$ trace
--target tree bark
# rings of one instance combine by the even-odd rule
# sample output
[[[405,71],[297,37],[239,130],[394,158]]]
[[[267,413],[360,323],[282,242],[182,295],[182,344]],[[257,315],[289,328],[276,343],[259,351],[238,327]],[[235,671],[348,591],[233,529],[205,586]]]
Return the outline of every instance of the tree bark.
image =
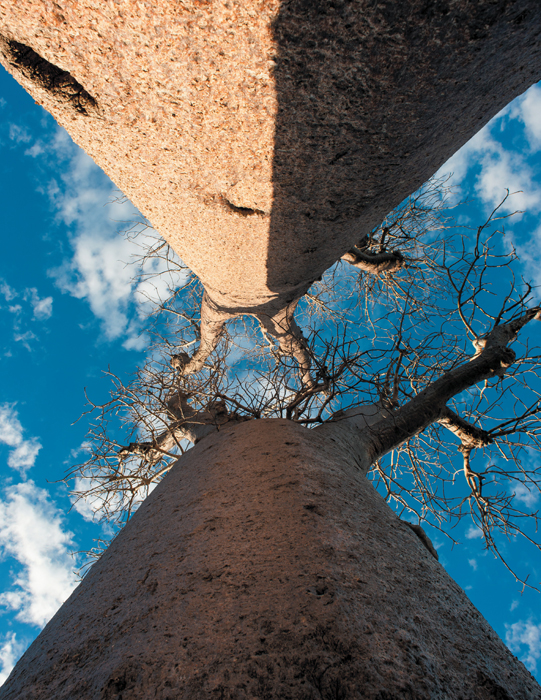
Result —
[[[357,434],[383,415],[374,411],[354,412],[312,431],[284,419],[250,421],[222,429],[204,438],[178,461],[19,662],[0,692],[0,700],[74,700],[220,699],[379,700],[399,699],[530,700],[541,697],[541,688],[509,651],[413,531],[391,511],[365,477],[370,459]]]
[[[252,313],[272,319],[306,292],[310,285],[404,198],[417,189],[497,112],[541,77],[541,4],[536,0],[273,0],[148,2],[117,0],[104,5],[87,0],[0,0],[0,61],[43,107],[47,109],[152,223],[202,281],[213,304],[226,313]]]

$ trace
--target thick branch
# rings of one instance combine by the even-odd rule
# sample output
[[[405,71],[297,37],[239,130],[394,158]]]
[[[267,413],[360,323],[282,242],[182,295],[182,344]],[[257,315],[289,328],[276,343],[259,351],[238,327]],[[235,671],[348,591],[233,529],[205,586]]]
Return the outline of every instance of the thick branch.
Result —
[[[282,353],[292,357],[298,362],[302,381],[305,387],[314,388],[314,382],[310,374],[311,359],[301,330],[298,326],[293,315],[299,300],[295,300],[277,314],[272,316],[260,313],[253,314],[259,320],[263,333],[276,339]],[[211,353],[215,350],[220,338],[225,322],[240,313],[220,309],[205,292],[201,308],[200,345],[191,358],[184,352],[173,356],[170,363],[183,375],[195,373],[201,370]]]
[[[396,251],[377,253],[368,253],[361,250],[355,246],[341,257],[355,267],[363,271],[371,274],[378,275],[386,271],[395,271],[403,267],[404,263],[404,259],[400,252]]]
[[[536,306],[520,316],[507,323],[497,325],[486,335],[476,339],[474,342],[477,357],[483,350],[493,347],[503,347],[515,340],[520,330],[533,319],[539,320],[541,316],[541,307]]]
[[[390,411],[378,404],[371,404],[352,407],[344,411],[339,411],[333,415],[331,420],[314,428],[317,433],[339,445],[341,449],[346,449],[356,459],[357,465],[365,475],[369,469],[373,461],[367,451],[367,447],[364,441],[359,439],[359,434],[363,434],[370,426],[384,419],[391,419],[392,415]]]
[[[281,352],[286,355],[293,357],[298,363],[300,371],[302,383],[307,388],[313,388],[314,382],[310,374],[311,360],[303,334],[296,322],[293,315],[297,304],[297,300],[288,306],[285,310],[274,316],[257,315],[257,317],[264,333],[270,335],[278,341]]]
[[[459,438],[463,447],[472,449],[483,447],[494,441],[488,432],[466,421],[447,407],[444,407],[438,420],[438,422]]]
[[[473,496],[477,501],[481,513],[485,512],[484,505],[482,498],[482,477],[471,469],[470,464],[470,456],[472,451],[477,448],[481,448],[494,441],[487,432],[467,422],[447,407],[442,410],[442,415],[438,422],[443,425],[460,439],[461,443],[459,450],[463,456],[463,469],[466,480],[471,490]]]
[[[186,439],[195,444],[209,434],[218,430],[226,424],[242,422],[250,418],[229,412],[224,401],[218,401],[209,405],[206,411],[197,412],[187,402],[188,395],[178,391],[167,403],[168,412],[173,420],[167,428],[156,436],[152,441],[131,443],[119,451],[119,456],[124,457],[131,454],[143,457],[145,461],[152,465],[156,464],[165,455],[176,456],[169,453],[179,444],[181,440]]]
[[[497,326],[485,336],[483,345],[479,347],[478,353],[468,362],[448,372],[431,384],[405,405],[392,413],[391,417],[376,423],[361,432],[361,437],[374,461],[412,437],[443,417],[450,420],[446,404],[451,398],[481,381],[495,377],[502,377],[507,369],[515,360],[515,353],[506,345],[515,339],[519,330],[531,320],[539,318],[540,308],[536,307],[510,322]]]
[[[215,349],[219,341],[225,322],[229,316],[228,314],[223,314],[209,299],[206,292],[203,297],[201,308],[200,342],[197,350],[191,358],[185,353],[181,353],[173,356],[171,360],[171,365],[184,375],[195,373],[201,370],[209,356]]]

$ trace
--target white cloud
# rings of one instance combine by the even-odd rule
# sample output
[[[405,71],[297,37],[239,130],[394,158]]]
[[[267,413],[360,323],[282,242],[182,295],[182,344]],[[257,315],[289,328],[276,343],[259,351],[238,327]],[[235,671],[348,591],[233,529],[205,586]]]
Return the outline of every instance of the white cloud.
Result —
[[[0,442],[13,448],[8,457],[8,465],[24,474],[26,470],[34,465],[37,455],[42,446],[36,437],[24,440],[23,435],[23,428],[18,418],[18,414],[13,405],[5,403],[0,405]]]
[[[53,297],[49,296],[41,298],[36,288],[27,288],[19,292],[12,287],[6,282],[0,279],[0,294],[8,303],[7,307],[0,305],[0,311],[6,311],[12,315],[11,321],[13,332],[12,340],[16,343],[21,343],[28,351],[32,352],[33,341],[37,339],[35,332],[27,327],[34,321],[44,321],[51,317],[53,309]],[[14,299],[18,299],[18,303],[11,303]]]
[[[31,331],[27,331],[23,333],[15,333],[13,338],[15,342],[21,342],[28,351],[32,351],[32,348],[29,342],[36,339],[36,335]]]
[[[515,494],[515,498],[519,501],[525,504],[528,508],[532,508],[538,503],[540,495],[538,488],[534,485],[528,486],[520,482],[511,486],[511,491]]]
[[[474,571],[476,571],[478,567],[477,562],[475,558],[471,558],[473,559],[468,559],[468,562]]]
[[[511,604],[510,609],[511,612],[515,610],[519,605],[520,604],[518,600],[513,600]]]
[[[159,277],[152,281],[135,282],[140,267],[128,264],[141,254],[141,244],[145,238],[155,241],[155,235],[141,234],[136,241],[124,237],[119,233],[133,226],[135,222],[142,222],[142,217],[129,202],[123,203],[116,188],[86,154],[74,145],[63,130],[59,130],[53,141],[53,149],[56,157],[67,162],[67,169],[59,182],[50,183],[48,193],[59,220],[72,230],[71,242],[73,253],[61,266],[50,272],[61,289],[75,297],[87,301],[94,316],[100,320],[105,335],[109,340],[125,338],[124,346],[128,349],[143,349],[148,342],[141,334],[142,320],[153,301],[167,298],[167,277]],[[163,272],[167,266],[163,260],[151,260],[145,264],[146,272]]]
[[[90,478],[77,477],[73,485],[73,490],[80,493],[87,492],[86,496],[73,501],[73,509],[81,515],[83,519],[89,522],[94,522],[100,518],[100,511],[103,506],[103,500],[89,492],[94,488],[98,486],[98,483]],[[115,494],[112,498],[115,503],[119,503],[120,497]]]
[[[508,199],[500,211],[507,213],[519,210],[535,213],[541,211],[541,188],[538,183],[539,178],[528,162],[529,153],[517,149],[513,150],[499,142],[498,134],[506,131],[508,123],[514,121],[523,123],[532,148],[538,149],[541,138],[541,89],[535,86],[528,91],[523,99],[511,107],[507,107],[497,115],[440,168],[438,175],[454,173],[450,183],[457,189],[457,196],[461,198],[460,185],[471,169],[478,169],[475,179],[474,190],[489,210],[500,203],[508,190],[517,194]]]
[[[470,525],[468,529],[465,534],[466,539],[479,539],[483,537],[483,534],[481,529],[474,525]]]
[[[521,120],[524,124],[527,138],[532,149],[538,149],[541,145],[541,87],[537,85],[533,85],[525,94],[522,98],[518,100],[512,111],[512,115]]]
[[[81,515],[87,522],[96,522],[103,518],[105,510],[114,511],[128,505],[129,496],[121,493],[105,494],[98,481],[90,477],[76,477],[73,486],[73,492],[81,494],[79,500],[72,496],[73,509]],[[155,489],[158,484],[154,482],[139,491],[132,502],[133,510],[137,509],[146,497]],[[109,535],[113,534],[114,526],[102,521],[102,529]]]
[[[541,284],[541,225],[533,233],[524,240],[517,239],[514,235],[509,235],[508,243],[513,245],[524,268],[524,278],[538,288]]]
[[[129,302],[132,298],[132,289],[131,278],[133,273],[125,264],[129,247],[124,240],[117,236],[112,238],[103,232],[97,235],[90,232],[83,232],[73,239],[72,243],[74,250],[73,258],[60,270],[54,274],[61,288],[77,298],[87,300],[94,315],[102,322],[102,327],[108,339],[115,339],[125,334],[129,326],[128,311]]]
[[[513,194],[502,207],[503,212],[523,211],[538,212],[541,208],[541,189],[535,185],[533,173],[521,153],[506,151],[497,141],[491,141],[488,148],[480,157],[482,169],[475,186],[476,192],[483,202],[491,207],[498,206],[506,194],[507,189]]]
[[[9,675],[15,664],[26,649],[27,645],[26,641],[18,640],[15,633],[7,633],[0,642],[0,686],[4,683]]]
[[[9,138],[17,143],[26,143],[31,140],[31,136],[28,132],[26,128],[19,126],[15,124],[10,124],[9,129]]]
[[[143,320],[152,309],[152,305],[169,297],[169,286],[178,286],[185,281],[185,276],[173,281],[173,274],[165,275],[168,265],[164,260],[148,259],[144,264],[145,273],[159,274],[152,280],[137,278],[141,270],[140,264],[128,265],[142,256],[145,240],[151,243],[156,241],[156,233],[147,228],[142,216],[130,202],[126,200],[90,157],[74,144],[64,129],[57,128],[48,140],[31,143],[25,152],[28,157],[41,159],[54,165],[57,174],[56,179],[40,185],[40,191],[48,196],[57,220],[68,227],[72,249],[57,268],[48,271],[62,291],[87,302],[93,314],[99,320],[106,339],[121,340],[127,349],[143,350],[149,341],[142,331],[144,326]],[[52,315],[53,300],[51,296],[40,298],[36,289],[28,289],[21,295],[0,280],[0,292],[8,302],[21,296],[32,304],[33,319],[45,320]],[[30,341],[35,337],[21,327],[26,309],[18,303],[13,310],[21,313],[21,319],[14,329],[17,341],[21,342],[30,350]],[[22,127],[12,125],[11,138],[20,142],[31,140]],[[120,234],[138,224],[143,232],[136,241]]]
[[[32,438],[29,440],[23,441],[9,454],[8,461],[9,466],[23,472],[34,465],[38,453],[41,448],[40,442],[36,438]]]
[[[46,491],[36,486],[32,480],[6,488],[6,499],[0,502],[0,545],[5,556],[13,557],[21,566],[13,575],[13,587],[0,595],[0,604],[17,612],[17,617],[20,621],[42,627],[51,618],[76,585],[76,577],[72,570],[73,562],[69,550],[72,540],[72,534],[64,530],[60,512],[49,499]]]
[[[40,298],[35,288],[26,289],[26,295],[30,298],[31,306],[32,304],[34,318],[40,320],[45,320],[51,317],[52,311],[53,298],[50,296],[44,298]]]
[[[17,295],[16,291],[12,288],[3,280],[2,280],[0,284],[0,292],[7,302],[13,300]]]
[[[32,157],[36,157],[44,153],[45,149],[43,144],[39,139],[29,148],[25,151],[25,155]]]
[[[537,662],[541,655],[541,625],[537,625],[530,621],[519,621],[510,625],[506,624],[506,642],[512,652],[516,654],[533,673],[537,670]],[[527,652],[522,648],[527,646]]]

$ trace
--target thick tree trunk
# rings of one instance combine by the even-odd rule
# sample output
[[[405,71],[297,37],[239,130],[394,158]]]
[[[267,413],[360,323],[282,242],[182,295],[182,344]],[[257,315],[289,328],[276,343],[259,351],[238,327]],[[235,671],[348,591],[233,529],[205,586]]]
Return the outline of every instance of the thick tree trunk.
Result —
[[[0,61],[94,159],[155,226],[202,281],[214,305],[226,313],[250,312],[273,318],[303,294],[308,286],[410,193],[414,191],[501,108],[541,77],[541,4],[536,0],[182,0],[95,2],[91,0],[0,0]]]
[[[432,174],[497,112],[541,76],[541,4],[535,0],[191,0],[143,2],[128,0],[100,3],[89,0],[0,0],[0,62],[43,105],[139,208],[202,281],[206,289],[204,314],[213,316],[212,326],[202,324],[201,347],[182,371],[197,372],[213,348],[223,321],[242,313],[254,314],[286,351],[298,360],[305,384],[310,387],[309,358],[297,326],[290,322],[296,303],[314,281]],[[352,260],[360,267],[368,262],[355,254]]]
[[[347,418],[311,431],[292,422],[277,419],[245,422],[210,435],[185,454],[153,493],[23,657],[0,692],[1,700],[84,700],[293,699],[313,700],[396,699],[530,700],[541,697],[541,690],[521,663],[515,659],[418,537],[394,515],[364,476],[369,461],[361,442],[353,440]]]

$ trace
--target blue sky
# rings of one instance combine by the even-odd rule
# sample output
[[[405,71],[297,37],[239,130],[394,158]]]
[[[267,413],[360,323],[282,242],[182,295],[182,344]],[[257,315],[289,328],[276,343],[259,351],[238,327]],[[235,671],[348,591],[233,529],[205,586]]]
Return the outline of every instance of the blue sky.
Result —
[[[4,232],[0,280],[0,605],[0,677],[3,681],[13,664],[76,584],[77,551],[91,548],[93,540],[104,533],[88,508],[72,509],[67,489],[59,480],[80,455],[87,428],[84,419],[74,424],[84,408],[84,386],[95,401],[106,400],[110,382],[101,374],[108,366],[119,375],[128,376],[146,355],[144,291],[132,282],[133,269],[125,265],[138,249],[118,233],[141,218],[133,206],[116,202],[120,192],[39,106],[2,70],[0,77],[0,170]],[[503,111],[441,169],[452,173],[458,196],[471,202],[462,219],[479,220],[502,198],[506,188],[517,192],[508,208],[525,210],[507,228],[524,264],[524,274],[541,285],[539,213],[541,209],[541,88],[536,86]],[[454,548],[437,533],[431,532],[443,565],[465,590],[488,621],[540,680],[541,676],[541,594],[527,590],[521,595],[519,586],[483,546],[476,530],[465,526],[456,534],[463,544]],[[508,554],[518,562],[528,561],[533,582],[541,583],[541,555],[519,543],[509,543]]]

